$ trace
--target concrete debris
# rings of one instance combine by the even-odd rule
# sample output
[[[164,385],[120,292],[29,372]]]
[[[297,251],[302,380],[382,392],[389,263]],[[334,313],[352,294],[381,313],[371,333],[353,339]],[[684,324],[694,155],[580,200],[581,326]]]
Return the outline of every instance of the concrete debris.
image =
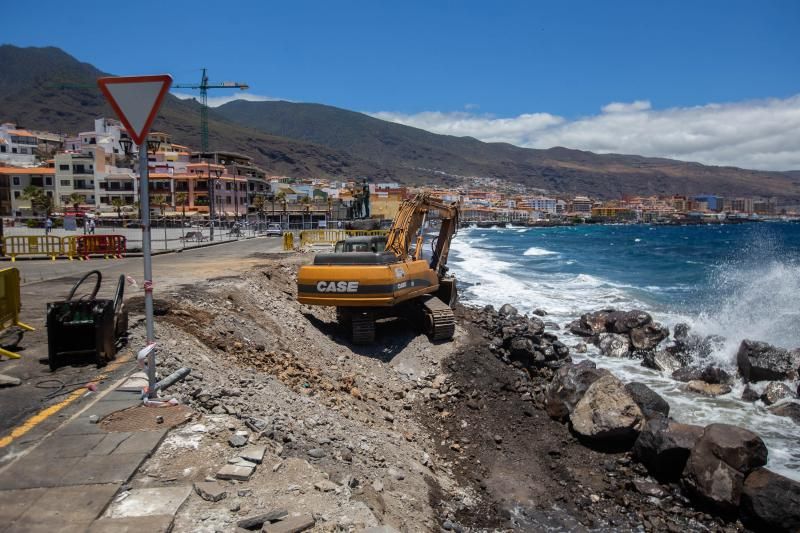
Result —
[[[261,531],[264,533],[299,533],[313,527],[316,522],[314,518],[311,514],[306,513],[299,516],[290,518],[269,524],[265,524]]]
[[[216,474],[217,479],[246,481],[250,479],[254,471],[254,467],[235,465],[225,465]]]
[[[280,520],[288,516],[288,511],[284,509],[276,509],[262,514],[244,519],[237,522],[237,527],[247,530],[255,530],[260,529],[263,525]]]
[[[227,497],[227,490],[220,484],[213,482],[196,482],[194,485],[195,491],[200,497],[207,501],[216,502],[221,500]]]

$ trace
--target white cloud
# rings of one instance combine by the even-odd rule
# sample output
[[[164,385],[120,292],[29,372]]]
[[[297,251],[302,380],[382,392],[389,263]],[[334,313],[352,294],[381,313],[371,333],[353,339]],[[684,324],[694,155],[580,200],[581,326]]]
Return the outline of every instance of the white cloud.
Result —
[[[243,93],[235,93],[223,96],[208,96],[208,107],[217,107],[235,100],[241,100],[257,102],[266,101],[278,101],[283,99],[262,95],[252,94],[254,93],[241,92]],[[197,99],[199,102],[199,94],[195,94],[178,92],[172,92],[173,95],[180,99]]]
[[[548,113],[528,113],[508,118],[465,112],[426,112],[410,115],[387,112],[372,113],[375,117],[443,134],[474,137],[487,142],[505,142],[524,147],[543,148],[562,146],[602,153],[619,153],[672,158],[709,164],[768,170],[800,169],[800,95],[785,98],[656,110],[645,100],[628,103],[615,102],[604,106],[598,114],[571,120]]]

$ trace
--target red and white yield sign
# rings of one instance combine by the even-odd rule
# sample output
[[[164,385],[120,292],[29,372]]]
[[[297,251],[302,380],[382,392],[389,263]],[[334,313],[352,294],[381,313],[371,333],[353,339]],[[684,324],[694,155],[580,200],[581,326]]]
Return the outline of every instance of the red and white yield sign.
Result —
[[[168,75],[151,75],[147,76],[107,77],[97,79],[98,86],[128,131],[133,141],[139,146],[143,144],[165,96],[171,86],[172,78]]]

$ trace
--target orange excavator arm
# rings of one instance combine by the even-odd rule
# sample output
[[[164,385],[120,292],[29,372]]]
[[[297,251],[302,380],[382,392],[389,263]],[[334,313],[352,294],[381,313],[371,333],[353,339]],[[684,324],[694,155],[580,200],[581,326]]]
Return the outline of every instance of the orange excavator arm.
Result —
[[[440,232],[434,242],[433,255],[430,266],[441,278],[444,274],[451,239],[457,230],[459,209],[456,203],[448,204],[434,198],[428,193],[419,193],[412,199],[403,201],[388,233],[386,251],[392,252],[401,260],[408,260],[412,239],[415,239],[414,259],[420,259],[422,255],[422,248],[423,238],[422,229],[430,211],[434,210],[439,212],[441,220]]]

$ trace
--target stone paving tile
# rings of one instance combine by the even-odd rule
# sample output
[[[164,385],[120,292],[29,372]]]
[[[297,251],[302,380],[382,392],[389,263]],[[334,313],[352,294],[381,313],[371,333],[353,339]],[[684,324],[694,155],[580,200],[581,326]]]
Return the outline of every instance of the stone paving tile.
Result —
[[[52,533],[56,532],[61,533],[85,533],[92,523],[92,522],[73,523],[67,524],[57,520],[51,521],[40,521],[28,523],[17,523],[9,525],[7,529],[1,530],[5,533]]]
[[[118,502],[114,502],[105,513],[105,517],[110,518],[135,517],[145,516],[166,515],[174,516],[180,507],[193,490],[191,485],[180,486],[136,489],[131,490],[127,497]]]
[[[28,508],[36,503],[36,502],[47,489],[41,488],[35,488],[33,489],[0,491],[0,528],[4,524],[10,524],[25,512]]]
[[[148,454],[157,447],[168,431],[166,429],[161,431],[155,431],[135,432],[131,434],[129,438],[122,442],[118,448],[112,453],[117,454],[125,454],[144,453]]]
[[[138,399],[131,399],[129,400],[118,400],[110,401],[106,400],[100,401],[95,404],[80,416],[85,417],[96,415],[100,418],[102,418],[114,412],[122,410],[139,404],[142,401]]]
[[[54,438],[45,439],[42,443],[27,456],[22,460],[48,460],[62,458],[84,457],[89,449],[90,450],[103,440],[103,434],[80,434],[76,435],[65,435]]]
[[[88,533],[140,533],[144,532],[149,533],[158,533],[170,531],[174,517],[173,515],[158,515],[156,516],[126,517],[122,518],[102,518],[94,522],[88,530]]]
[[[102,440],[93,448],[88,453],[89,456],[98,455],[108,455],[117,450],[122,443],[132,435],[132,433],[126,432],[111,432],[102,436]]]
[[[44,487],[44,488],[60,486],[62,478],[73,471],[74,467],[80,462],[81,458],[63,458],[51,461],[45,461],[33,456],[27,456],[20,459],[3,471],[0,477],[0,490],[22,489]]]
[[[115,454],[104,456],[88,456],[81,459],[60,479],[59,486],[121,482],[127,481],[146,458],[147,454]]]
[[[108,433],[107,431],[97,424],[89,421],[88,415],[83,414],[79,418],[68,423],[54,433],[52,437],[59,437],[66,435],[102,434]]]
[[[80,525],[85,530],[102,512],[121,485],[120,483],[101,485],[86,485],[71,487],[60,487],[47,489],[33,506],[29,507],[14,523],[15,527],[21,528],[28,527],[32,528],[52,524],[59,524],[56,528],[49,531],[64,531],[63,527],[74,525]]]

